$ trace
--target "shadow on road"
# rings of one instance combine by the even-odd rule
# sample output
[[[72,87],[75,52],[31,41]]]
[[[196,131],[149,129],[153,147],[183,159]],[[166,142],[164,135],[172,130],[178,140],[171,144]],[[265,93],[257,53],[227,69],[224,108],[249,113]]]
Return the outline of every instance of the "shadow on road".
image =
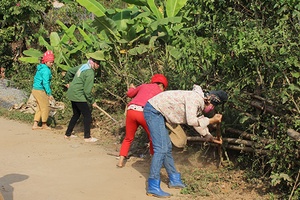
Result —
[[[21,174],[9,174],[2,177],[0,177],[0,190],[4,198],[4,200],[13,200],[13,195],[14,189],[11,184],[15,183],[16,182],[20,182],[25,180],[29,178],[29,176]],[[0,198],[1,200],[1,195]]]

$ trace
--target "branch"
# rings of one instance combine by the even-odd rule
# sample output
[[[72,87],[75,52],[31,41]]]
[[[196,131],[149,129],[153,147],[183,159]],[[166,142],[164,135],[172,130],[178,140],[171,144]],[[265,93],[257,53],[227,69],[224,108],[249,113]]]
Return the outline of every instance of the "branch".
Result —
[[[299,184],[300,186],[300,181],[297,185],[298,179],[299,181],[300,169],[298,172],[297,178],[296,178],[294,186],[290,195],[289,200],[291,200],[293,196],[293,194],[296,188],[298,188]]]
[[[250,102],[250,105],[254,107],[263,111],[265,110],[266,111],[269,113],[274,114],[272,115],[280,116],[280,114],[275,111],[274,111],[273,107],[271,107],[262,102],[256,101],[254,101],[254,100]]]
[[[253,141],[245,140],[234,138],[223,138],[223,141],[226,142],[236,144],[242,144],[248,146],[254,146],[255,144]]]
[[[252,141],[245,140],[234,138],[222,138],[223,142],[225,142],[235,144],[241,144],[249,146],[253,146],[255,143]],[[193,136],[191,137],[187,137],[188,142],[189,141],[193,141],[204,142],[206,141],[204,137],[197,136]]]
[[[241,146],[223,143],[222,147],[229,149],[242,151],[247,152],[254,152],[259,154],[263,154],[265,155],[270,151],[259,149],[254,148],[247,146]],[[253,143],[251,141],[241,140],[230,138],[223,138],[223,141],[229,141],[233,143],[241,145],[242,143],[249,144]],[[188,142],[189,141],[196,142],[205,142],[205,140],[203,137],[197,136],[193,136],[195,137],[187,137]],[[213,146],[219,147],[219,145],[214,143],[208,143],[208,145]],[[252,144],[255,145],[255,143]]]
[[[217,167],[221,167],[220,166],[223,160],[222,157],[222,147],[221,149],[222,144],[219,144],[218,147],[219,163],[218,161]],[[216,127],[216,136],[218,141],[222,140],[221,139],[221,123],[218,123]]]
[[[266,150],[256,149],[249,147],[244,147],[232,145],[227,145],[226,148],[234,150],[238,150],[246,152],[254,152],[260,154],[264,154],[264,155],[268,154],[269,151]]]
[[[287,132],[288,135],[292,138],[297,141],[300,141],[300,133],[295,131],[296,130],[291,129],[288,129]]]
[[[120,100],[124,103],[126,104],[126,103],[123,99],[123,98],[117,95],[112,93],[112,92],[105,88],[104,88],[106,91],[115,97]]]
[[[231,128],[227,128],[226,131],[232,133],[237,134],[242,138],[244,138],[250,140],[257,140],[263,143],[268,144],[274,141],[273,139],[266,139],[260,138],[260,137],[253,134],[250,134],[244,131],[239,130]]]
[[[270,100],[264,98],[255,94],[247,92],[244,93],[252,97],[253,98],[257,99],[261,101],[266,102],[270,104],[274,104],[274,102]]]

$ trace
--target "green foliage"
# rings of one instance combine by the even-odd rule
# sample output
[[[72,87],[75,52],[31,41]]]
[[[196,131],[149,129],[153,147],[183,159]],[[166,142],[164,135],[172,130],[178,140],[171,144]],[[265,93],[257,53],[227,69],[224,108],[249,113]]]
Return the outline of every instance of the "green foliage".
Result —
[[[280,174],[273,174],[269,177],[272,179],[271,182],[272,186],[276,186],[281,183],[281,179],[282,180],[286,181],[290,186],[292,182],[292,179],[286,174],[282,173]]]
[[[9,71],[13,61],[20,55],[25,48],[25,46],[30,46],[31,43],[35,41],[35,37],[36,33],[40,31],[41,23],[43,20],[43,16],[45,12],[49,7],[49,1],[45,0],[36,1],[32,0],[25,0],[21,1],[15,0],[2,0],[0,3],[0,17],[1,21],[0,28],[1,26],[0,32],[1,36],[0,41],[0,52],[1,58],[0,64],[6,67],[8,72]]]
[[[18,60],[25,62],[30,63],[35,63],[35,64],[39,63],[40,59],[43,55],[43,53],[37,50],[33,49],[30,49],[23,51],[23,54],[29,57],[22,57]]]
[[[14,110],[8,112],[7,109],[1,108],[0,109],[0,116],[8,119],[13,120],[25,122],[30,123],[33,121],[33,115],[28,113],[22,113],[18,111]]]
[[[106,16],[105,15],[105,13],[106,9],[98,2],[94,0],[77,0],[77,2],[83,6],[89,11],[93,13],[98,17]]]

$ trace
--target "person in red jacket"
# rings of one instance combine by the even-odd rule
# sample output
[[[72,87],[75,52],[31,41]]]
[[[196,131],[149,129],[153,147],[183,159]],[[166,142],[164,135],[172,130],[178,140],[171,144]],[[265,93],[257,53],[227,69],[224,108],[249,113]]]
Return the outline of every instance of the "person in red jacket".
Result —
[[[146,132],[148,136],[150,143],[150,154],[153,155],[153,148],[149,130],[146,124],[143,113],[143,108],[149,99],[158,94],[166,89],[168,85],[168,81],[166,77],[162,74],[156,74],[151,78],[151,82],[147,84],[143,84],[137,87],[132,84],[127,92],[127,96],[134,99],[128,103],[126,118],[126,134],[121,146],[120,153],[119,152],[120,157],[119,161],[117,165],[120,168],[124,166],[124,160],[128,155],[129,150],[132,143],[134,139],[137,128],[141,125]]]

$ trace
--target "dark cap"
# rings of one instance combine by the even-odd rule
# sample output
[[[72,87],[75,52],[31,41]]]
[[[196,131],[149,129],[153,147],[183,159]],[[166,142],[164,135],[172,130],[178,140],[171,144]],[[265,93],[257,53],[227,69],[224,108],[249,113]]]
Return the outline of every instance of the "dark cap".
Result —
[[[226,92],[222,90],[217,90],[219,91],[209,91],[207,95],[208,96],[211,103],[215,106],[222,104],[226,102],[228,98],[228,96]]]

